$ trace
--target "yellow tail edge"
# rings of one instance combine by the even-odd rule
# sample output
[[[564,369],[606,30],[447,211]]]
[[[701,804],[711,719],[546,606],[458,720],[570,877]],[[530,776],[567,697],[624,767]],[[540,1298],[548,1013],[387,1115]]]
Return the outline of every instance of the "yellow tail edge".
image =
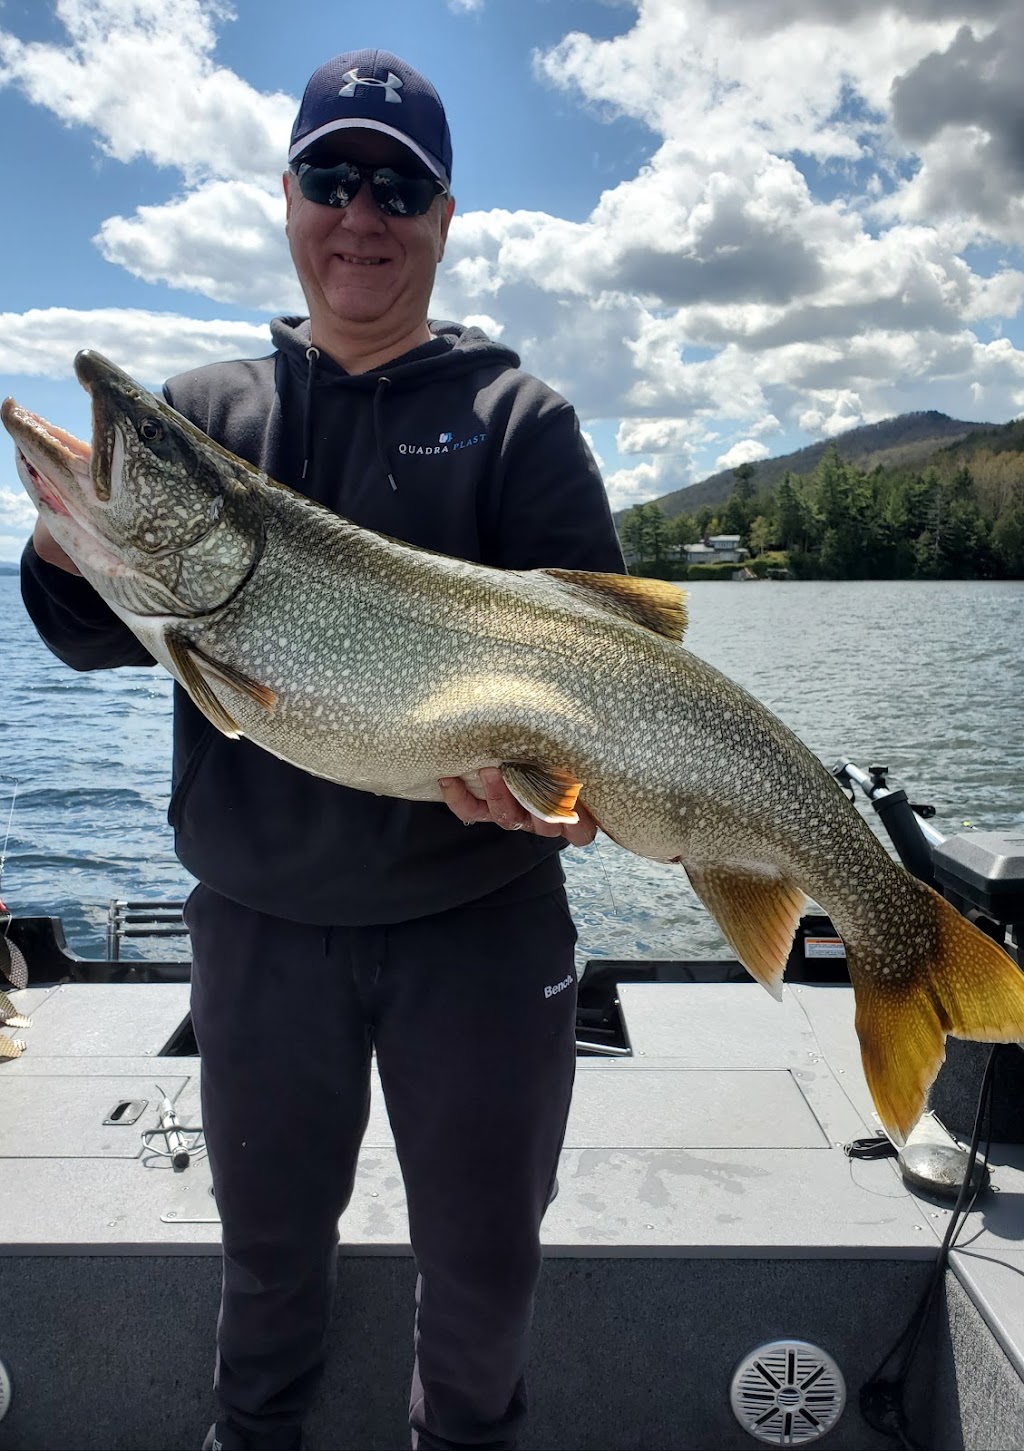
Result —
[[[1024,1042],[1024,972],[998,943],[975,927],[929,887],[910,878],[909,887],[916,896],[894,920],[898,936],[877,947],[847,942],[847,959],[856,998],[856,1024],[865,1075],[877,1112],[888,1135],[901,1146],[926,1106],[928,1092],[944,1060],[947,1034],[974,1041]]]

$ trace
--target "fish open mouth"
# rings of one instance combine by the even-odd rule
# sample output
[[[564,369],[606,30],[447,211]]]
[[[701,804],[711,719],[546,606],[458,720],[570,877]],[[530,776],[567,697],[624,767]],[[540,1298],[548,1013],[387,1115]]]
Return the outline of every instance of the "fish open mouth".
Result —
[[[11,425],[33,435],[44,449],[53,450],[66,456],[69,467],[74,468],[75,463],[88,465],[91,459],[91,446],[65,430],[16,403],[13,398],[4,401],[1,412],[3,423],[10,429]]]
[[[30,478],[39,503],[50,509],[53,513],[63,515],[69,518],[73,517],[62,497],[54,487],[49,479],[38,471],[24,453],[19,449],[19,460],[23,468]]]
[[[66,496],[67,486],[61,487],[61,475],[69,476],[77,483],[88,477],[92,454],[91,446],[70,433],[18,404],[10,397],[2,405],[0,417],[15,441],[19,465],[29,479],[39,502],[58,514],[71,515]]]

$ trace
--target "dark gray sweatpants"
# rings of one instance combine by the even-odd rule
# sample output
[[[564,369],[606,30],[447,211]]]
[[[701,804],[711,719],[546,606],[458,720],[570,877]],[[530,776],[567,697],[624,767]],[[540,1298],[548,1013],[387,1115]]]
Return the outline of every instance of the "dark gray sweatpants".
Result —
[[[239,906],[200,886],[185,908],[193,945],[192,1014],[202,1060],[203,1119],[223,1235],[223,1286],[215,1383],[224,1412],[244,1429],[264,1432],[301,1423],[321,1373],[334,1284],[338,1218],[351,1196],[359,1146],[368,1118],[370,1053],[374,1050],[407,1192],[412,1246],[419,1271],[410,1417],[414,1443],[427,1449],[467,1446],[512,1447],[525,1413],[524,1370],[540,1257],[539,1228],[550,1195],[567,1116],[575,1067],[575,932],[562,891],[505,906],[479,903],[388,927],[322,928],[289,922]]]

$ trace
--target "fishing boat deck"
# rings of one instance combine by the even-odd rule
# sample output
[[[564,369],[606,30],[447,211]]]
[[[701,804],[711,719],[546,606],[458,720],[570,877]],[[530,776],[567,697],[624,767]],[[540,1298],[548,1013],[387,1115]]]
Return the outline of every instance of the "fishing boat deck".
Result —
[[[855,1395],[906,1323],[929,1277],[949,1215],[949,1204],[910,1193],[892,1160],[850,1160],[842,1145],[878,1130],[860,1066],[849,985],[798,983],[777,1004],[752,983],[623,983],[619,993],[631,1056],[581,1058],[555,1198],[544,1225],[546,1268],[539,1298],[531,1378],[534,1404],[526,1447],[741,1447],[755,1444],[729,1411],[728,1388],[737,1360],[769,1338],[795,1336],[829,1350],[846,1378],[850,1403],[825,1445],[856,1448],[891,1444],[861,1418]],[[187,1014],[187,983],[73,983],[23,988],[15,1001],[33,1020],[27,1053],[0,1069],[0,1301],[0,1356],[15,1383],[10,1414],[0,1424],[0,1448],[183,1447],[197,1444],[208,1416],[211,1345],[219,1284],[219,1229],[205,1158],[180,1171],[142,1149],[140,1131],[156,1127],[157,1084],[173,1101],[181,1124],[200,1122],[198,1058],[163,1054]],[[950,1261],[944,1314],[932,1325],[910,1401],[931,1446],[1020,1446],[1024,1406],[1024,1145],[995,1144],[989,1157],[998,1191],[982,1199]],[[411,1357],[412,1264],[402,1180],[377,1083],[354,1196],[341,1224],[343,1245],[331,1365],[310,1429],[311,1447],[389,1447],[407,1444],[404,1399]],[[150,1101],[135,1125],[103,1125],[114,1105],[130,1098]],[[281,1030],[297,1031],[306,1005],[291,1001]]]

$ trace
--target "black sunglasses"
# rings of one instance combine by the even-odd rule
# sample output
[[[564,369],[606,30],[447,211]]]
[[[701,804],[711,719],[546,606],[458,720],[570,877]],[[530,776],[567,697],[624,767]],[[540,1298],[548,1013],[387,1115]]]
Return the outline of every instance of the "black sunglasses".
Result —
[[[293,164],[301,193],[308,200],[321,205],[345,208],[352,202],[364,180],[369,181],[372,197],[379,210],[387,216],[420,216],[428,211],[436,196],[447,194],[447,189],[437,178],[422,174],[408,174],[387,166],[361,165],[346,160],[329,166],[319,166],[308,160],[301,160]]]

